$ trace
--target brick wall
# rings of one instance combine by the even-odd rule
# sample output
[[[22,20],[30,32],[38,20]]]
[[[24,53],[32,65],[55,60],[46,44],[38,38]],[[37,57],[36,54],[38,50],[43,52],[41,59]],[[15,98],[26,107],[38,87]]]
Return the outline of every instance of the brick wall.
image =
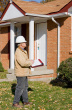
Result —
[[[54,24],[52,20],[49,20],[47,23],[47,68],[50,69],[54,69],[54,73],[56,71],[57,65],[57,25],[55,23]]]
[[[52,20],[48,20],[50,21],[47,21],[47,68],[50,69],[54,69],[54,77],[58,76],[57,75],[56,71],[57,67],[57,26]],[[72,57],[72,54],[69,53],[71,48],[71,17],[67,17],[69,18],[64,18],[56,19],[60,24],[61,25],[60,30],[60,62],[70,57]]]
[[[61,47],[60,52],[60,62],[70,57],[72,57],[72,54],[70,54],[71,48],[71,17],[67,17],[69,18],[63,18],[62,21],[63,21],[65,22],[61,24],[61,20],[60,19],[59,21],[61,25],[61,34],[60,38],[61,42],[60,40],[61,44],[60,42],[60,49]],[[62,24],[63,24],[63,25],[62,26]]]
[[[1,28],[0,39],[0,49],[1,55],[0,59],[1,57],[1,61],[3,65],[4,69],[8,69],[9,67],[9,41],[8,43],[9,39],[8,27],[3,27]]]

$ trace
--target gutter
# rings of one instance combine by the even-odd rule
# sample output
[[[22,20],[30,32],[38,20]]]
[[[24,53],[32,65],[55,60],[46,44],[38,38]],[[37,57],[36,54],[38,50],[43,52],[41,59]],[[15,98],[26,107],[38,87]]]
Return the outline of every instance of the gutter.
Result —
[[[9,25],[12,23],[10,22],[6,22],[4,23],[0,23],[0,26],[4,26]],[[17,22],[14,22],[15,25]]]
[[[72,16],[72,14],[71,13],[67,13],[67,15]]]
[[[10,25],[10,23],[1,23],[0,26]]]
[[[57,54],[57,69],[59,67],[60,63],[60,25],[52,16],[52,21],[56,24],[58,25],[58,36],[57,34],[58,38],[57,49],[58,49]],[[59,76],[59,73],[58,74]]]
[[[55,17],[53,18],[58,17],[65,15],[69,15],[68,14],[67,12],[62,12],[64,13],[54,14],[50,15],[38,14],[26,13],[25,12],[25,16],[29,16],[38,17],[46,18],[50,18]]]

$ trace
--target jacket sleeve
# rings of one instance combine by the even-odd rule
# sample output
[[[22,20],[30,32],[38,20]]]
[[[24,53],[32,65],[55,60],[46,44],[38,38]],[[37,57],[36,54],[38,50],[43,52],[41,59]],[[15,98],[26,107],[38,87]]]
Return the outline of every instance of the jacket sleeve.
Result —
[[[28,59],[27,59],[23,56],[21,52],[18,52],[16,55],[16,59],[19,65],[23,67],[28,67],[32,65],[32,62]]]

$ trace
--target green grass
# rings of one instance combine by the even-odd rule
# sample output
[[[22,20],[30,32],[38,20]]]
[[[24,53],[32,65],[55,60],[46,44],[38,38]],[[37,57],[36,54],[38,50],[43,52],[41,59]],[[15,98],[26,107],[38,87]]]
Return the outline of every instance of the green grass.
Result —
[[[6,71],[4,72],[0,72],[0,79],[2,79],[6,78],[6,74],[9,72]]]
[[[47,84],[43,82],[29,82],[29,89],[28,94],[30,103],[31,102],[33,102],[33,104],[28,106],[24,106],[23,108],[16,108],[12,107],[12,105],[14,97],[14,93],[15,89],[16,81],[12,81],[14,82],[1,82],[0,85],[0,110],[72,110],[72,88],[64,88],[57,86],[52,86],[51,84]],[[22,104],[21,102],[20,100],[20,104]]]

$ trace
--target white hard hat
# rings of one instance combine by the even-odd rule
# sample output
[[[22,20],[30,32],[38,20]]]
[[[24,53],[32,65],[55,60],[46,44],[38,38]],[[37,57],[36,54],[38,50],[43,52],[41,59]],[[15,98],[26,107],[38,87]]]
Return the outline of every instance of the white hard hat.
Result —
[[[16,39],[16,43],[20,43],[27,42],[23,36],[18,36]]]

